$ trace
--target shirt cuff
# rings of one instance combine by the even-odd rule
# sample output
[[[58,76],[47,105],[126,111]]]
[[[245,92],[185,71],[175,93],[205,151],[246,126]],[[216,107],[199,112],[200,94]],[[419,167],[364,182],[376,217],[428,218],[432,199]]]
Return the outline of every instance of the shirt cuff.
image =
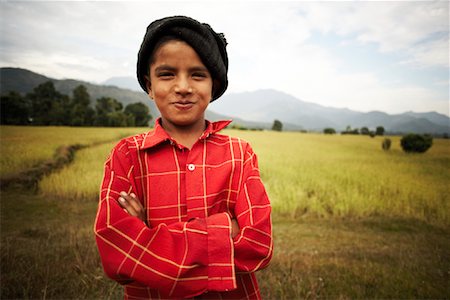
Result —
[[[237,288],[236,283],[234,263],[234,247],[231,235],[231,217],[226,213],[218,213],[207,218],[208,246],[208,291],[228,291]]]

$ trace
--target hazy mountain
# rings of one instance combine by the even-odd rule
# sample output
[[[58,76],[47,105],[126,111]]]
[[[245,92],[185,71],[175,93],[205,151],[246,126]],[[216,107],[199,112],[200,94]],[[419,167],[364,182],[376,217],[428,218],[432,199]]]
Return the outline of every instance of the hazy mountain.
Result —
[[[234,116],[256,122],[271,122],[275,119],[309,130],[322,130],[327,127],[331,127],[339,131],[345,130],[348,126],[355,128],[367,127],[374,130],[377,126],[383,126],[387,131],[396,132],[439,133],[450,133],[450,117],[435,112],[421,113],[408,112],[401,114],[391,115],[383,112],[375,111],[365,113],[344,109],[327,107],[312,103],[303,101],[285,93],[273,90],[256,90],[258,91],[224,95],[222,98],[210,105],[211,110],[227,115]]]
[[[34,87],[51,79],[45,76],[29,71],[25,69],[15,68],[0,68],[0,93],[2,94],[6,93],[10,91],[16,91],[24,94],[32,91]]]
[[[419,113],[410,112],[406,112],[405,115],[409,115],[416,118],[423,118],[428,120],[434,123],[442,126],[449,127],[450,125],[450,118],[444,115],[435,112]]]
[[[0,91],[3,94],[9,91],[16,91],[22,94],[25,94],[33,91],[36,86],[47,81],[52,81],[58,91],[64,94],[71,95],[73,90],[79,85],[85,85],[90,95],[92,100],[102,97],[112,97],[118,99],[125,105],[136,102],[148,102],[148,98],[144,92],[136,92],[122,89],[115,86],[109,86],[99,85],[77,80],[70,79],[56,80],[24,69],[12,68],[0,68]]]
[[[270,128],[275,119],[281,120],[285,130],[315,130],[319,131],[327,127],[331,127],[339,131],[345,130],[349,126],[353,128],[367,127],[374,130],[376,126],[383,126],[388,132],[403,133],[407,132],[428,133],[450,133],[450,117],[434,112],[421,113],[409,112],[401,114],[391,115],[383,112],[375,111],[365,113],[344,109],[327,107],[301,100],[282,92],[268,89],[242,93],[226,94],[209,106],[206,117],[211,120],[228,119],[233,119],[235,124],[253,128]],[[71,95],[74,88],[81,84],[85,85],[91,97],[92,104],[100,97],[111,97],[117,99],[125,105],[136,102],[142,102],[149,106],[153,117],[157,118],[159,114],[154,104],[140,88],[136,91],[131,89],[134,79],[126,77],[115,77],[107,81],[108,85],[101,85],[69,79],[63,80],[56,80],[24,69],[12,68],[0,68],[0,92],[16,91],[25,94],[31,92],[37,85],[50,80],[54,83],[57,90],[64,94]],[[127,90],[118,86],[128,86]],[[136,80],[134,85],[138,86]]]
[[[107,80],[103,82],[102,81],[102,85],[116,86],[116,87],[133,90],[134,91],[140,91],[142,90],[138,82],[136,77],[112,77]]]

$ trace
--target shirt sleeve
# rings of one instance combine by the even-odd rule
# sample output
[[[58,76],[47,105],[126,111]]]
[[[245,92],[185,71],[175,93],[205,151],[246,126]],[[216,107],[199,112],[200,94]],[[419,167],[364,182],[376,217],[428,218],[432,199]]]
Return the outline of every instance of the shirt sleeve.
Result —
[[[154,228],[150,228],[136,217],[131,216],[121,208],[117,201],[120,191],[134,192],[138,195],[132,173],[133,166],[130,162],[129,152],[123,142],[114,148],[105,164],[104,177],[102,182],[98,210],[94,227],[98,249],[105,272],[108,276],[122,284],[126,284],[135,281],[158,290],[163,297],[192,297],[208,291],[226,291],[236,288],[233,259],[233,242],[231,238],[231,219],[228,213],[216,214],[204,219],[197,218],[186,222],[179,222],[168,225],[162,224]]]
[[[245,153],[243,183],[240,189],[234,212],[240,228],[240,232],[234,239],[234,259],[236,272],[254,272],[267,266],[272,256],[273,250],[273,245],[271,215],[271,205],[260,176],[258,165],[257,158],[249,144]]]

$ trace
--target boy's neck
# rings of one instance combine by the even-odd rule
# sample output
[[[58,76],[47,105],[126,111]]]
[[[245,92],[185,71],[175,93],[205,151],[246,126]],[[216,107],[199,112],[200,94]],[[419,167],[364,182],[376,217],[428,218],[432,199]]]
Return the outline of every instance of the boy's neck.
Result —
[[[179,144],[191,149],[192,147],[197,141],[201,136],[206,128],[206,123],[204,119],[200,122],[196,122],[190,126],[177,126],[169,122],[165,122],[162,119],[161,125],[168,134]]]

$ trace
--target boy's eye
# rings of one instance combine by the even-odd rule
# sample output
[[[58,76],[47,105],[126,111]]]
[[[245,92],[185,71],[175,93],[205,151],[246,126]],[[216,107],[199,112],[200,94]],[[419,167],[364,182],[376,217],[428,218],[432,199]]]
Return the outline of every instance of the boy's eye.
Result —
[[[166,78],[174,76],[172,72],[164,71],[162,72],[160,72],[156,75],[161,78]]]
[[[207,76],[207,74],[202,72],[195,72],[197,73],[193,73],[192,76],[192,77],[200,79],[206,78]]]

